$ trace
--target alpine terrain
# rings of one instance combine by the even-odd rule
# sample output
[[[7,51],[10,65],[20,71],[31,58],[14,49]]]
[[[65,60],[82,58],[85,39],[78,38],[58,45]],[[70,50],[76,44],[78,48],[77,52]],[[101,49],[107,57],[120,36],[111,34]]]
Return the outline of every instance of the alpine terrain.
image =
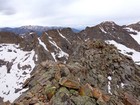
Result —
[[[140,22],[128,25],[121,26],[111,21],[106,21],[92,27],[87,27],[81,31],[73,28],[57,27],[29,26],[25,26],[14,28],[1,28],[0,31],[0,105],[140,105]]]

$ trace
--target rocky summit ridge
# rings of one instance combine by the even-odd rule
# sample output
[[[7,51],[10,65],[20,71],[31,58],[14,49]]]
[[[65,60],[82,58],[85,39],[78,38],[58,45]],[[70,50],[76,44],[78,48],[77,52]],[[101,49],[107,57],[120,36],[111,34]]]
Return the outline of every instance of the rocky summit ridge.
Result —
[[[49,30],[42,32],[42,35],[40,36],[35,32],[28,32],[23,35],[19,35],[11,32],[0,32],[0,81],[1,85],[0,90],[0,105],[140,105],[140,58],[140,34],[139,27],[140,27],[138,23],[125,26],[120,26],[113,22],[107,21],[92,27],[88,27],[80,32],[76,33],[70,28],[54,29]],[[15,83],[13,86],[8,81]],[[7,79],[10,78],[11,80]]]

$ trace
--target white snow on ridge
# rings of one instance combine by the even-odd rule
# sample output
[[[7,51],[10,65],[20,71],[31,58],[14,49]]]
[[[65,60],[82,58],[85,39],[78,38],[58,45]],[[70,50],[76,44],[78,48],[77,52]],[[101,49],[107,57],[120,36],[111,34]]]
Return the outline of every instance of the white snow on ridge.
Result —
[[[57,45],[55,41],[53,41],[52,38],[50,38],[51,40],[49,40],[50,43],[58,49],[58,53],[54,54],[55,53],[50,53],[52,54],[55,61],[56,61],[56,57],[55,56],[59,57],[57,58],[66,57],[67,60],[69,56],[69,54],[65,52]]]
[[[49,51],[45,44],[42,42],[40,38],[38,38],[40,46],[41,44],[45,50],[49,52]]]
[[[103,33],[108,33],[102,28],[104,27],[99,27]]]
[[[31,32],[29,33],[30,35],[35,33],[36,32]]]
[[[54,52],[51,53],[51,54],[55,62],[57,62],[56,56]]]
[[[136,32],[137,34],[138,31],[133,29],[129,27],[125,27],[124,29],[125,29],[129,32]]]
[[[132,57],[132,58],[136,64],[140,65],[140,52],[136,51],[133,49],[131,49],[121,44],[116,42],[113,40],[107,40],[106,43],[115,45],[119,50],[122,50],[120,52],[125,55]],[[127,52],[131,52],[134,54],[131,55],[127,54]]]
[[[62,38],[66,39],[66,41],[70,44],[71,44],[69,40],[58,31],[60,30],[57,30],[59,34]]]
[[[56,49],[55,48],[55,52],[48,51],[51,53],[51,54],[55,62],[57,62],[57,61],[56,57],[60,58],[65,57],[67,60],[69,56],[69,54],[68,54],[61,49],[56,43],[51,36],[49,36],[47,32],[44,33],[48,36],[49,40],[49,43],[53,45]],[[40,39],[38,39],[40,44],[43,46],[45,46],[43,47],[47,50],[48,49],[44,47],[46,46],[43,42],[43,45]],[[58,31],[60,35],[62,34]],[[63,34],[62,37],[64,38]]]
[[[108,78],[108,93],[112,95],[111,88],[111,83],[112,77],[110,76],[106,77]]]
[[[140,32],[131,28],[128,27],[124,29],[127,29],[128,32],[133,32],[138,33],[136,35],[130,34],[131,36],[131,38],[132,36],[134,40],[135,39],[140,46]]]
[[[108,76],[108,80],[110,80],[111,82],[112,78],[111,76],[110,76]]]
[[[140,46],[140,32],[138,32],[137,35],[131,35],[137,42]]]
[[[6,62],[6,65],[1,64],[0,65],[0,97],[4,98],[4,101],[8,101],[12,102],[22,94],[22,92],[26,91],[28,89],[22,89],[22,84],[27,80],[25,79],[30,78],[30,74],[35,66],[35,64],[33,58],[35,56],[35,52],[34,50],[30,51],[24,51],[20,49],[18,45],[10,44],[0,44],[0,60],[4,60],[2,61]],[[7,65],[11,65],[10,64],[12,65],[9,68]],[[16,92],[16,89],[21,90]],[[7,69],[10,68],[9,70]]]

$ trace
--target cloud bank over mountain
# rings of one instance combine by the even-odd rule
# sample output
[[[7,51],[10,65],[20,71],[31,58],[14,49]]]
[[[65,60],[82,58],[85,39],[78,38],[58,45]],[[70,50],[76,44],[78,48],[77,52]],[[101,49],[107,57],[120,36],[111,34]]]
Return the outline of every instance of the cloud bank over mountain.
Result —
[[[75,0],[46,0],[35,0],[37,1],[31,0],[23,0],[25,1],[17,0],[9,0],[11,1],[6,0],[4,1],[0,0],[1,5],[0,8],[0,16],[1,18],[0,23],[0,27],[8,26],[12,26],[31,25],[35,25],[60,26],[72,26],[77,27],[94,25],[102,21],[110,20],[115,21],[119,24],[126,24],[139,21],[140,19],[140,15],[138,12],[140,9],[140,1],[138,0],[119,0],[115,1],[111,0]]]

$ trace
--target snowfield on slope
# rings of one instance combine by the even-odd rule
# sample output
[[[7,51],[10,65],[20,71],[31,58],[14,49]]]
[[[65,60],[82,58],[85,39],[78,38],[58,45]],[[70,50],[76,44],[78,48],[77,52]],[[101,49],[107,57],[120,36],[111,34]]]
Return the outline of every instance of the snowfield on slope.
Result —
[[[67,60],[69,56],[69,54],[63,51],[56,43],[51,36],[50,38],[49,36],[49,41],[55,48],[56,46],[56,54],[55,52],[51,52],[51,54],[52,56],[55,61],[56,62],[57,62],[56,55],[58,58],[65,57]],[[64,63],[66,62],[65,60]]]
[[[12,102],[22,94],[22,92],[26,91],[28,89],[22,89],[22,85],[28,77],[29,78],[30,78],[30,74],[35,66],[35,63],[33,59],[34,57],[36,58],[35,52],[34,50],[30,51],[24,51],[21,49],[20,49],[19,45],[11,44],[0,44],[0,77],[0,97],[1,97],[5,100],[3,101],[8,101]]]
[[[127,29],[128,32],[132,32],[137,33],[136,35],[130,34],[131,36],[131,38],[132,36],[134,40],[135,39],[140,46],[140,32],[131,28],[128,27],[124,29]]]
[[[121,53],[130,57],[131,57],[136,64],[140,65],[140,52],[136,51],[133,49],[131,49],[121,44],[116,42],[113,40],[107,40],[106,43],[115,45],[120,51],[120,53]],[[132,55],[130,55],[127,53],[132,52]]]

